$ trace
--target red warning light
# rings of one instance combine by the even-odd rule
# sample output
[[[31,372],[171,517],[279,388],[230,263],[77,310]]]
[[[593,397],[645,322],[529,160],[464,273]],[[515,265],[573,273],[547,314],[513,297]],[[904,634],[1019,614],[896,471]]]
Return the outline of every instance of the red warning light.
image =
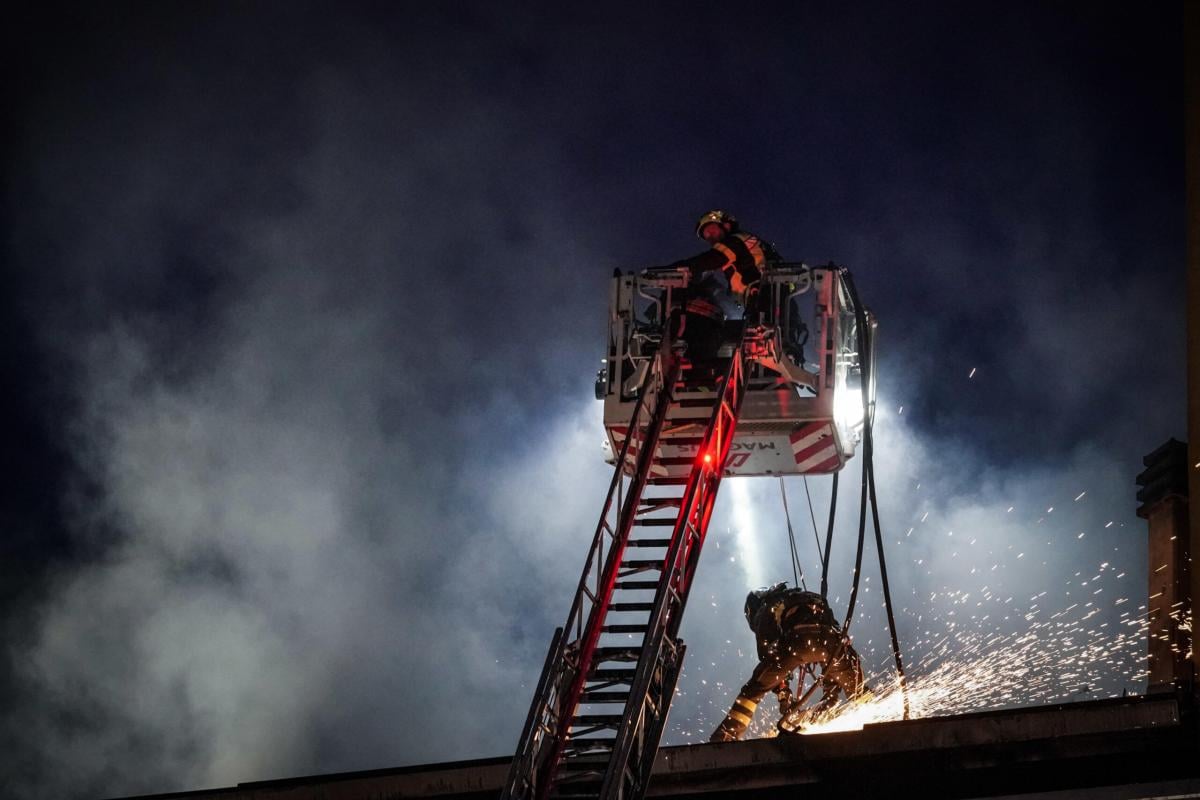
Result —
[[[704,464],[711,464],[712,460],[712,453],[706,453],[703,458]]]

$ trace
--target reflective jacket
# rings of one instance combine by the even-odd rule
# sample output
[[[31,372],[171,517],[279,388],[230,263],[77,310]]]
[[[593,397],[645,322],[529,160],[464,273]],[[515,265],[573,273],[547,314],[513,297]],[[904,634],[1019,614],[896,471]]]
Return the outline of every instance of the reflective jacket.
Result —
[[[760,655],[772,649],[783,640],[793,637],[838,636],[839,625],[824,597],[817,593],[794,588],[785,588],[767,595],[749,623],[756,636]]]
[[[747,288],[759,280],[763,269],[769,260],[777,258],[773,246],[751,233],[737,232],[726,236],[709,250],[694,257],[677,262],[676,266],[688,266],[695,274],[721,270],[729,283],[731,290],[738,295],[744,294]]]

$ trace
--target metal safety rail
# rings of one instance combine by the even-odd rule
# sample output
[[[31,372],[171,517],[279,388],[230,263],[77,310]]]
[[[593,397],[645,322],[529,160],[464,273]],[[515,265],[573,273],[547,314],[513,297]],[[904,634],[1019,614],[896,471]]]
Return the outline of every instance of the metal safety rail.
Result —
[[[681,380],[684,362],[667,337],[647,368],[566,625],[555,632],[502,797],[525,800],[566,797],[638,799],[644,795],[686,649],[678,632],[745,393],[744,334],[714,381]],[[658,442],[664,430],[685,436],[696,449],[694,456],[664,457]]]

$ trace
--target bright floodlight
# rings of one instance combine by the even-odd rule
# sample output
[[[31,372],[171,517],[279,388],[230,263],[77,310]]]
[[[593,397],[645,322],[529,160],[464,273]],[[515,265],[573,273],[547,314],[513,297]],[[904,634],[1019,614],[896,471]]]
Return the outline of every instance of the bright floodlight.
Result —
[[[839,385],[834,398],[833,415],[838,426],[844,430],[857,430],[862,426],[864,418],[863,411],[863,398],[861,389],[848,387],[844,383]]]

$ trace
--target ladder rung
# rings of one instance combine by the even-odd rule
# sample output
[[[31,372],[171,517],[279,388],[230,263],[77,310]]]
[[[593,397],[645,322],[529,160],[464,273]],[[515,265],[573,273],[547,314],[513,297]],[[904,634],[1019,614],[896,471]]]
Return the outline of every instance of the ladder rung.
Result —
[[[583,714],[577,716],[572,719],[572,727],[591,726],[614,726],[619,724],[623,719],[622,715]]]
[[[607,750],[595,751],[582,755],[565,754],[560,763],[560,769],[566,771],[575,771],[596,770],[603,774],[607,766],[611,755],[611,748]]]
[[[651,477],[647,483],[657,486],[682,486],[686,485],[689,479],[686,475],[679,477]]]
[[[554,781],[552,793],[547,796],[548,800],[599,800],[599,791],[602,785],[603,772],[594,768],[586,772],[560,774]]]
[[[628,691],[584,691],[581,697],[581,703],[623,703],[627,702],[629,695]]]
[[[658,581],[649,581],[626,580],[615,583],[615,588],[629,590],[656,590],[658,587]]]
[[[677,509],[680,507],[682,499],[674,491],[670,496],[660,496],[644,495],[640,502],[639,514],[644,514],[660,510]],[[655,487],[649,486],[645,488],[650,489]]]
[[[653,602],[615,602],[609,604],[609,610],[614,612],[631,611],[651,611],[653,607]]]
[[[671,539],[643,539],[641,540],[631,540],[627,542],[627,547],[640,547],[649,548],[670,547]]]
[[[588,766],[604,765],[608,763],[609,759],[609,753],[601,751],[591,752],[592,753],[566,755],[561,759],[561,764],[571,763],[581,767]],[[580,744],[592,741],[588,739],[570,739],[568,742],[568,747],[574,744]],[[610,749],[616,739],[605,739],[601,741],[609,742]]]
[[[611,633],[644,633],[648,629],[648,625],[622,624],[615,624],[613,625],[606,625],[602,627],[602,632]]]
[[[688,456],[684,457],[664,457],[655,459],[655,463],[663,467],[680,466],[684,466],[694,464],[697,460],[695,456]]]
[[[594,656],[596,662],[614,660],[619,661],[636,662],[639,656],[638,647],[631,646],[625,647],[597,647]]]
[[[711,393],[698,393],[698,396],[690,398],[684,398],[676,400],[675,405],[681,408],[689,408],[712,407],[720,397],[717,392]]]
[[[685,436],[662,436],[659,441],[660,445],[672,447],[695,446],[700,446],[703,442],[703,437]]]
[[[563,759],[559,766],[560,773],[582,772],[591,771],[602,774],[608,765],[609,757],[607,753],[601,754],[599,758],[592,756],[587,757],[571,756]]]
[[[568,739],[567,746],[577,751],[598,750],[611,749],[615,744],[615,737],[607,736],[602,736],[598,737],[572,737]]]
[[[596,681],[632,681],[635,676],[636,669],[607,668],[595,669],[589,674],[589,680]],[[579,739],[580,742],[588,740]]]
[[[712,413],[709,409],[701,408],[682,408],[674,410],[668,414],[667,421],[681,426],[685,425],[690,426],[699,426],[707,423]],[[662,444],[669,444],[665,442],[659,442]]]
[[[644,514],[649,513],[655,510],[665,510],[679,507],[682,501],[682,499],[679,492],[671,491],[659,495],[649,494],[644,494],[639,502],[639,514]]]
[[[634,526],[651,527],[673,527],[676,521],[676,517],[656,517],[654,518],[647,518],[635,519]]]
[[[643,569],[658,569],[662,567],[663,559],[633,559],[623,560],[620,566],[624,568]]]

